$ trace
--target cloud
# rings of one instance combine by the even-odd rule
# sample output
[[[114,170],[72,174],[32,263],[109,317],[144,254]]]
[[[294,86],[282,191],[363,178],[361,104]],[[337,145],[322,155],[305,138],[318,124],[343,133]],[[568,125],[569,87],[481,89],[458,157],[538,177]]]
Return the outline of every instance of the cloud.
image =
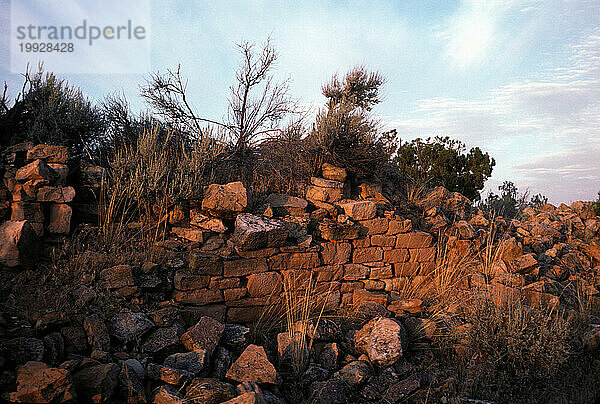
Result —
[[[577,43],[567,46],[569,57],[564,65],[557,68],[549,69],[538,75],[516,80],[491,90],[478,99],[446,98],[431,98],[419,100],[408,118],[390,121],[387,126],[396,128],[406,138],[425,137],[435,135],[447,135],[461,140],[470,146],[480,146],[494,156],[497,161],[494,176],[496,183],[501,180],[510,180],[529,188],[535,193],[544,192],[554,202],[593,198],[600,187],[600,106],[600,77],[599,73],[600,43],[600,27],[589,32]]]

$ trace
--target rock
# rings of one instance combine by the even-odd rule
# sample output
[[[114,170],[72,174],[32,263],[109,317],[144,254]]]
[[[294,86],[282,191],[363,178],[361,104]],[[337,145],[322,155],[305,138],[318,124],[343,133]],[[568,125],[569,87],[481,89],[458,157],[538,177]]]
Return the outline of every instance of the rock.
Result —
[[[48,224],[47,228],[50,233],[57,234],[70,234],[72,213],[72,209],[69,205],[63,204],[52,204],[49,209]]]
[[[35,403],[57,403],[70,402],[75,398],[71,376],[68,370],[48,367],[45,363],[35,361],[31,361],[19,368],[16,381],[17,385],[17,391],[10,394],[10,402]]]
[[[15,180],[21,182],[26,182],[31,180],[35,181],[39,181],[40,183],[47,184],[53,183],[54,181],[58,179],[58,175],[53,169],[49,167],[47,163],[39,159],[17,170],[15,176]]]
[[[67,164],[69,159],[68,152],[68,148],[65,146],[49,145],[39,144],[27,151],[27,160],[30,161],[34,160],[41,159],[48,163],[54,163]]]
[[[306,194],[306,199],[313,201],[319,201],[328,203],[340,201],[343,197],[343,188],[332,188],[326,187],[328,188],[312,185],[307,187]]]
[[[143,367],[141,375],[131,364],[123,363],[119,376],[119,380],[121,385],[124,396],[127,397],[127,404],[142,404],[147,403],[147,400],[145,390],[143,383]]]
[[[235,389],[231,384],[219,381],[215,379],[203,378],[192,380],[186,389],[186,393],[184,399],[185,403],[212,404],[217,404],[231,399],[235,397]]]
[[[188,351],[205,350],[209,357],[210,357],[215,350],[223,333],[225,326],[218,321],[210,317],[204,316],[203,315],[197,323],[181,336],[181,341]]]
[[[101,364],[88,366],[78,371],[73,374],[73,381],[77,394],[78,398],[95,403],[109,402],[110,399],[116,388],[120,374],[120,370],[119,366],[113,363]]]
[[[308,228],[310,223],[310,219],[308,214],[302,216],[293,216],[289,215],[281,218],[282,222],[287,229],[289,237],[297,240],[298,241],[307,237],[308,235]]]
[[[179,237],[193,242],[200,243],[204,243],[204,242],[208,236],[208,231],[201,229],[185,227],[172,227],[171,230],[172,233]]]
[[[356,350],[367,355],[371,362],[381,367],[389,366],[393,364],[402,357],[405,348],[407,344],[406,332],[403,326],[396,321],[388,318],[378,317],[371,320],[360,330],[354,336],[354,341]]]
[[[23,364],[30,361],[40,362],[44,356],[44,344],[42,340],[36,338],[26,337],[20,337],[0,342],[0,355],[4,356],[7,359],[18,364]]]
[[[69,168],[66,164],[54,163],[48,163],[49,167],[53,169],[56,173],[58,177],[57,178],[55,182],[55,184],[60,186],[64,186],[66,185],[69,172]]]
[[[231,352],[226,349],[222,347],[218,347],[214,354],[213,367],[213,372],[211,373],[211,377],[215,377],[219,379],[225,379],[226,373],[230,367],[232,362],[232,356]]]
[[[181,337],[184,331],[182,326],[178,323],[175,323],[168,327],[161,327],[151,332],[142,346],[143,352],[154,354],[171,352],[179,346]]]
[[[209,212],[215,216],[220,217],[231,218],[240,213],[248,206],[248,201],[246,189],[241,182],[233,182],[224,185],[214,184],[209,185],[203,200],[202,203],[202,209]]]
[[[470,212],[472,203],[469,199],[457,192],[450,192],[445,188],[440,186],[430,191],[422,198],[416,202],[416,205],[425,211],[427,211],[435,207],[442,209],[446,213],[450,213],[451,215],[464,220]]]
[[[288,236],[288,231],[284,224],[280,221],[263,217],[256,216],[251,214],[242,214],[237,216],[235,223],[235,230],[233,235],[233,239],[239,249],[244,250],[257,250],[270,247],[277,247],[284,244]]]
[[[263,395],[255,392],[247,392],[243,393],[236,397],[223,403],[224,404],[267,404]]]
[[[93,314],[85,318],[83,324],[86,332],[89,345],[95,350],[106,352],[110,351],[110,339],[107,328],[104,322],[98,314]]]
[[[190,209],[190,225],[195,226],[217,233],[223,233],[227,231],[227,227],[226,227],[221,219],[207,216],[203,214],[200,210],[196,209]]]
[[[322,167],[322,174],[325,179],[341,182],[345,182],[347,177],[347,171],[343,168],[337,167],[332,165],[328,163],[323,163],[321,169]]]
[[[169,356],[165,359],[164,364],[166,366],[175,369],[187,371],[195,376],[198,376],[202,373],[207,371],[209,366],[207,352],[204,350],[198,350],[194,351],[181,353],[176,353]]]
[[[592,351],[596,351],[600,346],[600,325],[596,324],[591,324],[588,328],[584,333],[582,337],[583,346],[585,350]]]
[[[250,328],[241,325],[231,324],[226,324],[223,332],[221,336],[220,343],[227,348],[236,351],[240,351],[244,349],[248,343],[250,335]]]
[[[134,286],[135,284],[133,277],[132,267],[129,265],[120,265],[108,268],[101,271],[99,275],[99,282],[101,286],[110,289],[116,289],[129,286]]]
[[[328,370],[332,371],[338,368],[338,364],[339,358],[341,352],[338,344],[334,342],[335,343],[327,343],[322,347],[319,355],[318,362],[322,367]]]
[[[37,262],[37,257],[40,250],[40,246],[38,237],[30,223],[27,221],[5,221],[0,227],[0,264],[9,267],[14,267],[18,266],[31,267]]]
[[[27,220],[34,223],[44,223],[44,214],[40,203],[22,202],[13,202],[11,205],[11,220],[18,221]]]
[[[370,364],[366,361],[359,360],[355,360],[347,364],[335,373],[333,377],[337,379],[342,381],[352,388],[355,388],[360,385],[365,383],[372,375],[372,369]]]
[[[45,186],[40,188],[37,192],[37,200],[41,202],[67,203],[72,202],[75,196],[75,189],[70,186],[65,187],[59,186]]]
[[[146,370],[146,376],[151,379],[157,381],[161,381],[171,385],[180,385],[186,383],[193,378],[192,374],[184,370],[180,369],[175,369],[165,366],[154,363],[148,363]]]
[[[324,220],[318,223],[318,233],[322,239],[332,241],[339,241],[357,239],[360,237],[361,227],[359,224],[351,222],[342,223],[326,218]]]
[[[248,276],[248,280],[247,287],[248,293],[251,297],[276,296],[280,293],[283,287],[282,278],[278,272],[271,271],[273,272],[267,272],[256,274],[252,274]]]
[[[267,203],[271,208],[275,216],[284,216],[288,215],[297,216],[303,216],[308,205],[308,202],[304,199],[287,195],[288,194],[270,194],[267,198]]]
[[[344,210],[345,214],[354,220],[367,220],[372,219],[376,216],[377,206],[374,202],[365,200],[363,201],[350,201],[338,204]]]
[[[153,399],[153,404],[184,404],[183,398],[179,394],[177,390],[169,386],[164,385],[159,387]]]
[[[149,330],[154,327],[154,323],[152,321],[146,314],[137,312],[127,312],[125,313],[120,313],[112,317],[107,324],[108,329],[110,334],[122,342],[129,342],[138,339]]]
[[[64,354],[64,338],[60,332],[53,332],[43,337],[44,351],[44,361],[49,364],[54,365],[59,364],[63,358]]]
[[[328,404],[344,404],[348,402],[348,387],[342,382],[338,380],[333,379],[323,382],[313,382],[310,388],[311,392],[309,403]]]
[[[404,312],[415,314],[416,313],[420,313],[422,310],[422,306],[423,302],[421,299],[414,298],[410,299],[403,299],[397,300],[388,305],[388,310],[393,311],[396,315],[400,315]]]
[[[279,374],[267,357],[263,347],[255,345],[249,345],[242,353],[238,359],[231,366],[226,375],[227,378],[240,382],[270,383],[275,384],[279,384]]]

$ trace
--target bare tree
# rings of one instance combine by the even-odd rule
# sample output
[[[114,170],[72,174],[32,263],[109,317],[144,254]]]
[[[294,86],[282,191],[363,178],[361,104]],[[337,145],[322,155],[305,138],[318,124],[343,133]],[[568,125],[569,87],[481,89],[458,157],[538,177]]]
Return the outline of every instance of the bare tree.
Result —
[[[251,147],[259,140],[279,130],[276,125],[283,119],[286,114],[297,112],[297,103],[289,97],[289,79],[276,83],[269,72],[277,58],[277,53],[268,38],[261,50],[256,52],[254,44],[247,42],[239,43],[238,47],[242,55],[242,62],[236,73],[236,85],[230,87],[231,95],[229,100],[228,125],[232,133],[234,142],[234,151],[239,154]]]
[[[196,115],[186,95],[188,81],[182,78],[180,65],[175,71],[168,69],[166,74],[155,73],[151,75],[145,86],[140,89],[142,95],[162,118],[177,125],[182,131],[204,137],[205,124],[216,125],[228,133],[232,154],[242,155],[260,140],[280,131],[277,126],[287,113],[296,112],[297,102],[289,97],[289,80],[276,82],[270,72],[277,58],[277,53],[268,39],[258,52],[255,44],[245,41],[237,45],[242,55],[242,61],[236,73],[236,83],[230,87],[230,93],[226,123]]]
[[[205,137],[203,123],[214,124],[220,126],[227,127],[226,124],[210,119],[198,116],[194,111],[187,98],[186,94],[188,82],[182,78],[180,64],[175,71],[168,69],[165,74],[155,73],[147,80],[146,85],[141,87],[141,94],[154,109],[157,114],[168,122],[172,123],[184,132],[194,135],[199,138]]]

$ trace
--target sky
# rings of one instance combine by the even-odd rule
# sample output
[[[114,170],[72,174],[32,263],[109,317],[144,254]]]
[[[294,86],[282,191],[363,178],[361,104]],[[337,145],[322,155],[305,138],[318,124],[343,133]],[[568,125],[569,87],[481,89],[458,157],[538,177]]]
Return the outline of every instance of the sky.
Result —
[[[343,74],[357,64],[382,73],[386,78],[381,102],[374,110],[385,128],[395,128],[403,140],[440,135],[453,137],[490,153],[497,160],[492,177],[486,185],[486,190],[494,189],[505,180],[513,181],[521,190],[547,195],[552,203],[595,199],[600,188],[600,0],[491,0],[437,1],[415,0],[393,1],[150,1],[64,1],[65,7],[55,7],[62,2],[41,0],[0,0],[0,78],[16,91],[21,87],[21,77],[11,70],[11,40],[16,22],[26,18],[79,23],[83,15],[102,24],[129,19],[144,24],[148,47],[126,53],[102,53],[100,45],[76,61],[62,62],[47,57],[46,68],[71,72],[59,74],[96,101],[113,92],[125,94],[135,111],[147,108],[139,97],[139,87],[150,73],[180,66],[188,82],[189,98],[198,114],[217,120],[225,117],[229,87],[234,82],[239,56],[236,46],[242,39],[261,44],[268,36],[280,54],[273,74],[279,79],[290,78],[292,95],[309,107],[324,104],[320,86],[334,74]],[[40,5],[45,2],[53,6],[51,10]],[[99,73],[85,72],[91,67]]]

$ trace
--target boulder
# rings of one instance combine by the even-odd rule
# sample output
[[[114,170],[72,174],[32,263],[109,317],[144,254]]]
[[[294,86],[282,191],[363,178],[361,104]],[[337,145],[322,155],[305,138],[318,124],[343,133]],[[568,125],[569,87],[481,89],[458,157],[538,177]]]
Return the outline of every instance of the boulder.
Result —
[[[172,352],[180,346],[180,338],[184,331],[182,326],[178,323],[175,323],[168,327],[161,327],[151,332],[142,346],[143,352],[154,354],[168,352]]]
[[[107,363],[88,366],[81,369],[73,374],[73,382],[78,396],[81,400],[96,403],[108,402],[113,394],[117,385],[121,369],[119,366],[113,363]]]
[[[235,388],[231,384],[219,381],[218,379],[203,378],[192,380],[186,389],[186,393],[184,398],[184,402],[191,403],[214,404],[222,403],[235,397]]]
[[[282,222],[277,220],[250,214],[242,214],[237,216],[235,223],[235,230],[233,235],[233,239],[237,246],[241,250],[256,250],[271,247],[276,247],[284,244],[288,236],[288,232],[286,227]]]
[[[338,204],[344,211],[346,215],[354,220],[367,220],[372,219],[376,216],[377,206],[374,202],[365,200],[363,201],[349,201]]]
[[[154,323],[152,321],[146,314],[137,312],[126,312],[124,313],[120,313],[112,317],[108,322],[107,327],[110,334],[122,342],[128,342],[139,338],[149,330],[154,327]]]
[[[366,361],[360,360],[356,360],[347,364],[334,374],[334,378],[342,381],[352,388],[354,388],[366,382],[371,376],[373,372],[371,365]]]
[[[332,188],[312,185],[307,188],[306,193],[306,199],[313,201],[317,201],[329,203],[340,201],[343,197],[343,188]]]
[[[164,365],[171,368],[186,371],[195,376],[197,376],[208,370],[209,364],[207,352],[204,350],[197,350],[195,351],[173,354],[165,358]]]
[[[221,336],[220,343],[224,346],[232,350],[236,351],[240,351],[245,348],[248,342],[250,335],[250,328],[246,327],[242,325],[234,324],[226,324],[223,332]]]
[[[274,215],[279,216],[284,216],[288,215],[297,216],[303,216],[308,205],[308,202],[304,199],[287,195],[288,194],[270,194],[267,198],[267,203],[273,211]]]
[[[249,275],[247,286],[248,293],[251,297],[276,296],[281,292],[283,285],[281,276],[278,272],[270,271],[272,272],[267,272]]]
[[[208,316],[202,316],[198,322],[181,336],[181,341],[188,351],[199,351],[203,350],[207,352],[208,356],[211,356],[217,346],[225,328],[225,326],[218,321]]]
[[[381,367],[386,367],[393,364],[402,357],[407,344],[407,338],[405,328],[398,322],[392,319],[381,317],[376,317],[371,320],[360,330],[354,336],[354,343],[357,351],[367,355],[371,362]]]
[[[49,209],[48,223],[47,228],[50,233],[57,234],[70,234],[72,213],[72,209],[69,205],[63,204],[52,204]]]
[[[58,174],[44,161],[39,159],[17,170],[15,176],[15,180],[21,182],[26,182],[31,180],[38,181],[41,183],[48,184],[52,183],[58,179]]]
[[[66,146],[48,145],[40,144],[35,146],[27,151],[27,160],[30,161],[34,160],[41,159],[48,163],[54,163],[67,164],[69,159],[68,149]]]
[[[41,202],[67,203],[72,202],[75,196],[75,189],[70,186],[65,187],[59,186],[45,186],[40,188],[37,192],[37,200]]]
[[[93,314],[85,318],[83,324],[87,335],[87,339],[89,344],[92,348],[94,350],[106,352],[110,351],[110,337],[108,333],[108,330],[104,322],[98,314]]]
[[[183,397],[179,394],[178,389],[176,389],[166,385],[161,385],[157,390],[152,402],[154,404],[184,404]]]
[[[8,221],[0,225],[0,264],[9,267],[15,267],[21,265],[25,267],[31,267],[36,263],[40,248],[39,240],[37,235],[31,224],[27,221]]]
[[[45,349],[43,341],[39,339],[30,337],[20,337],[2,341],[0,343],[0,355],[9,360],[18,364],[23,364],[30,361],[41,361],[44,356]]]
[[[330,180],[341,182],[345,182],[347,177],[347,171],[343,168],[337,167],[328,163],[323,163],[321,169],[322,167],[322,174],[323,178]]]
[[[99,282],[101,286],[110,289],[116,289],[124,287],[136,285],[135,284],[133,277],[132,267],[129,265],[118,265],[113,267],[107,268],[101,271],[99,275]]]
[[[137,366],[131,364],[131,362],[123,362],[119,376],[119,380],[123,394],[127,399],[127,404],[142,404],[147,403],[147,399],[143,382],[144,373],[143,368],[139,362],[135,361],[141,368],[141,373]]]
[[[208,188],[202,203],[202,209],[209,212],[215,216],[222,217],[231,218],[240,213],[248,206],[248,199],[246,190],[244,186],[241,182],[234,182],[223,185],[215,184],[211,184]]]
[[[15,221],[19,221],[26,220],[31,222],[40,223],[44,223],[44,216],[41,205],[40,203],[24,202],[13,202],[11,205],[12,212],[11,213],[11,220]]]
[[[190,225],[202,228],[203,229],[217,233],[223,233],[227,231],[227,227],[226,227],[221,219],[208,216],[203,214],[200,210],[196,209],[190,209]]]
[[[226,375],[227,378],[240,382],[248,382],[263,383],[278,384],[280,380],[278,372],[273,365],[268,359],[265,351],[262,346],[253,345],[249,345],[242,353],[238,359],[232,364]]]
[[[29,361],[18,370],[16,383],[17,387],[16,392],[10,393],[10,401],[22,403],[60,403],[73,401],[75,397],[71,376],[68,370],[48,367],[45,363],[33,361]]]

